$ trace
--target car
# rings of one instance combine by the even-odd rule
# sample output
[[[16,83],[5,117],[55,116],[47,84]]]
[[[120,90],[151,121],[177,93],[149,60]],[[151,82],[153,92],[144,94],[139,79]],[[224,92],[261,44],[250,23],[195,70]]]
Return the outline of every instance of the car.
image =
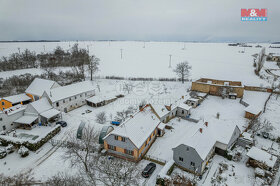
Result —
[[[262,132],[262,134],[263,138],[268,139],[269,137],[269,133],[265,132]]]
[[[61,125],[61,127],[66,127],[67,125],[68,124],[64,121],[60,121],[56,122],[57,125]]]
[[[149,178],[152,174],[156,168],[156,164],[154,163],[149,163],[144,169],[142,172],[142,176],[145,178]]]

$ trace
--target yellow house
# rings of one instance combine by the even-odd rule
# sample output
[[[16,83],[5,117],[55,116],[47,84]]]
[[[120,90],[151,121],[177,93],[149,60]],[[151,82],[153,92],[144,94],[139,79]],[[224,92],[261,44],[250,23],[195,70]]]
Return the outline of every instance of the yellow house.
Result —
[[[20,104],[24,105],[29,103],[33,100],[30,97],[23,93],[24,94],[20,94],[7,97],[2,98],[1,101],[0,108],[1,110],[9,108],[16,105]]]
[[[157,134],[157,128],[160,123],[159,119],[155,116],[150,106],[147,105],[129,119],[123,123],[110,133],[104,137],[104,147],[108,152],[110,154],[114,156],[136,162],[142,159],[142,158],[146,153],[156,138]]]

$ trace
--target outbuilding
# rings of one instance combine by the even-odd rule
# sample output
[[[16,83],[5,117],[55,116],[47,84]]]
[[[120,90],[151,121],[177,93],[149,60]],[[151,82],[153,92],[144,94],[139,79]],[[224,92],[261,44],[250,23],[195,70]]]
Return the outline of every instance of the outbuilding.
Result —
[[[248,164],[252,166],[253,167],[258,167],[262,169],[271,170],[275,167],[277,159],[277,157],[269,153],[254,146],[248,151],[247,156],[249,157]]]

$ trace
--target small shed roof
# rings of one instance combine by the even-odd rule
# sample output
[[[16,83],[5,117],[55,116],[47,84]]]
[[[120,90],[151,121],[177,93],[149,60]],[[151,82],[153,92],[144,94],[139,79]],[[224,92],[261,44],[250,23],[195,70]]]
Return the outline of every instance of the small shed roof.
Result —
[[[31,103],[30,104],[39,114],[51,109],[52,109],[52,107],[49,102],[47,98],[44,97],[42,98],[41,99]]]
[[[7,97],[1,98],[13,104],[15,103],[19,103],[23,101],[27,101],[32,99],[31,98],[25,94],[23,93],[24,94],[20,94]]]
[[[48,119],[49,119],[61,113],[60,112],[60,111],[57,110],[53,108],[54,109],[51,109],[41,113],[40,115]]]
[[[272,155],[265,151],[253,146],[249,151],[248,150],[247,156],[255,160],[263,163],[272,168],[273,168],[276,163],[277,159],[277,157]]]
[[[25,115],[27,116],[23,116],[13,122],[23,124],[30,124],[32,123],[37,119],[39,118],[37,116],[33,116]]]
[[[108,94],[110,95],[99,95],[93,96],[85,100],[92,103],[99,103],[103,101],[111,100],[116,98],[116,96],[112,95]]]
[[[260,108],[258,108],[260,107],[255,105],[251,105],[247,107],[246,106],[245,111],[256,115],[260,113],[261,111],[262,113],[262,109]]]

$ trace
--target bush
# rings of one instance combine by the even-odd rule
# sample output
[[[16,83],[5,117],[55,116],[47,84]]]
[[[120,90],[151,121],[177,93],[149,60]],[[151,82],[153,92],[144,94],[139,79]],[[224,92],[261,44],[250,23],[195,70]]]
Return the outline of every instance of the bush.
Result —
[[[19,150],[18,149],[18,153],[22,156],[20,157],[25,157],[29,155],[29,151],[25,146],[21,146]]]

